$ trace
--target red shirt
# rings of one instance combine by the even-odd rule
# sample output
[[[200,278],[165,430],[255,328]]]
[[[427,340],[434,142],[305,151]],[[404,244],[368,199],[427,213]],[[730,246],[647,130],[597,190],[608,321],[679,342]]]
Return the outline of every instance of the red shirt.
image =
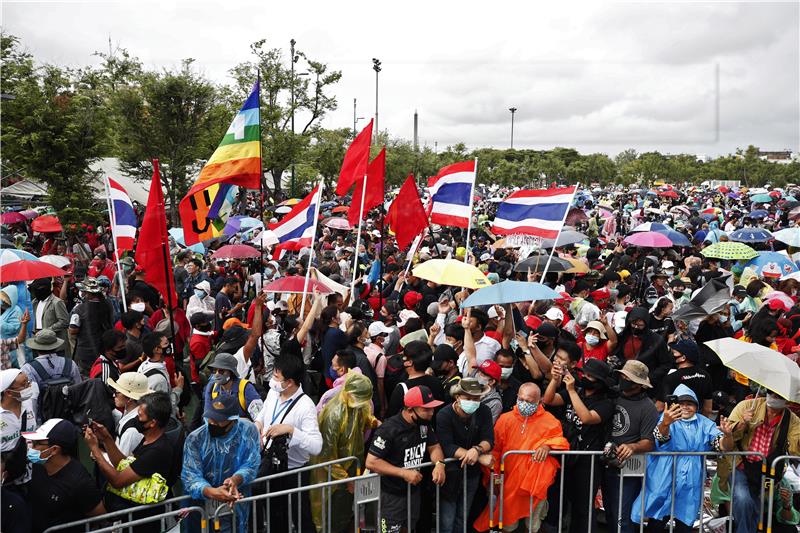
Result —
[[[641,349],[642,345],[642,340],[634,335],[630,335],[630,337],[625,341],[623,349],[623,354],[626,360],[636,359]]]
[[[772,439],[775,429],[781,421],[782,416],[777,416],[772,420],[766,419],[761,425],[757,427],[753,435],[748,451],[761,453],[764,458],[768,455]],[[746,460],[753,462],[760,462],[763,458],[756,456],[746,456]]]
[[[200,378],[198,368],[199,365],[212,348],[212,335],[206,335],[195,332],[192,335],[189,341],[190,361],[191,379],[193,383],[200,383]]]
[[[609,354],[608,345],[608,340],[601,340],[595,347],[591,347],[584,341],[577,344],[583,349],[584,356],[582,360],[577,363],[579,368],[583,366],[583,362],[587,359],[598,359],[605,362]]]

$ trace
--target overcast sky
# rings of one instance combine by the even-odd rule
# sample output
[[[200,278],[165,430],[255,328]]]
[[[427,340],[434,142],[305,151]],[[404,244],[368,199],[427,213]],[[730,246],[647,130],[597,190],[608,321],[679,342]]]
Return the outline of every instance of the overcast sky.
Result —
[[[19,36],[38,60],[76,66],[93,62],[92,51],[108,49],[108,39],[136,54],[148,67],[177,67],[182,58],[192,57],[205,75],[221,84],[229,82],[228,69],[250,58],[248,44],[260,38],[287,50],[291,37],[308,56],[344,73],[335,91],[340,108],[325,120],[325,127],[353,127],[353,98],[358,100],[358,116],[371,118],[375,110],[375,78],[370,58],[381,58],[379,126],[394,136],[412,138],[414,109],[420,113],[420,143],[440,148],[461,141],[471,146],[509,147],[511,106],[517,107],[513,144],[518,148],[577,147],[582,153],[603,152],[613,155],[625,148],[719,155],[753,143],[763,149],[800,149],[800,9],[797,3],[652,2],[587,4],[549,1],[544,6],[528,2],[417,2],[225,1],[211,2],[2,2],[2,29]]]

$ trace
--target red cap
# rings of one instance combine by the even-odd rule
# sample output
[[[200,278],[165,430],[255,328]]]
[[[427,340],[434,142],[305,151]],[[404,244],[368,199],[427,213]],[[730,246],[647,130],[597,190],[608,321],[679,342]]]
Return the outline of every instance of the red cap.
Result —
[[[604,289],[599,289],[594,291],[590,293],[590,294],[594,301],[608,299],[610,298],[610,291],[607,291],[609,290],[602,288]]]
[[[566,292],[560,292],[561,297],[555,300],[557,302],[570,302],[574,299]]]
[[[478,369],[485,374],[492,378],[498,382],[501,380],[502,372],[501,368],[498,363],[493,360],[485,360],[479,365]]]
[[[423,299],[422,295],[418,292],[414,291],[408,291],[403,298],[404,303],[408,309],[412,309]]]
[[[769,300],[768,307],[772,310],[776,310],[780,309],[785,312],[789,312],[789,308],[783,301],[778,298],[773,298]]]
[[[427,386],[421,385],[413,387],[406,392],[404,396],[404,406],[410,408],[416,407],[431,408],[437,407],[443,404],[443,402],[435,399],[430,389]]]
[[[525,317],[524,321],[528,328],[532,330],[538,329],[542,322],[540,318],[534,315],[529,315]]]

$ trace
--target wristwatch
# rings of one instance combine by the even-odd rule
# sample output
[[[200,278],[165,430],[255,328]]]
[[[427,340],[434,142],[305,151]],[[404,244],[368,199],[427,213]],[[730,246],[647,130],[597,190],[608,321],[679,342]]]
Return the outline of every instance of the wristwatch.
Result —
[[[442,461],[436,461],[435,466],[445,466],[445,463]]]

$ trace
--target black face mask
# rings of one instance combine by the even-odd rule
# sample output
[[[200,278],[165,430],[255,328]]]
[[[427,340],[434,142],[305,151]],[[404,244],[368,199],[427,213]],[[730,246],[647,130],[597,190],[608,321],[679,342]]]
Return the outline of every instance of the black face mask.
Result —
[[[585,376],[580,379],[579,384],[582,388],[589,390],[594,390],[598,389],[602,387],[602,383],[590,380]]]
[[[425,419],[419,416],[416,412],[417,411],[413,411],[413,412],[415,416],[415,423],[420,426],[428,426],[431,424],[431,420]]]
[[[619,385],[620,390],[622,391],[626,391],[626,392],[631,390],[637,386],[637,384],[629,380],[625,379],[621,379]]]
[[[113,357],[116,359],[122,359],[126,357],[127,353],[127,352],[126,348],[122,348],[121,350],[117,350],[112,352]]]
[[[218,438],[223,436],[227,434],[233,425],[231,422],[229,425],[223,426],[214,425],[210,424],[208,425],[209,433],[213,438]]]
[[[632,334],[636,336],[640,336],[644,334],[645,329],[643,328],[631,328],[631,330]]]

